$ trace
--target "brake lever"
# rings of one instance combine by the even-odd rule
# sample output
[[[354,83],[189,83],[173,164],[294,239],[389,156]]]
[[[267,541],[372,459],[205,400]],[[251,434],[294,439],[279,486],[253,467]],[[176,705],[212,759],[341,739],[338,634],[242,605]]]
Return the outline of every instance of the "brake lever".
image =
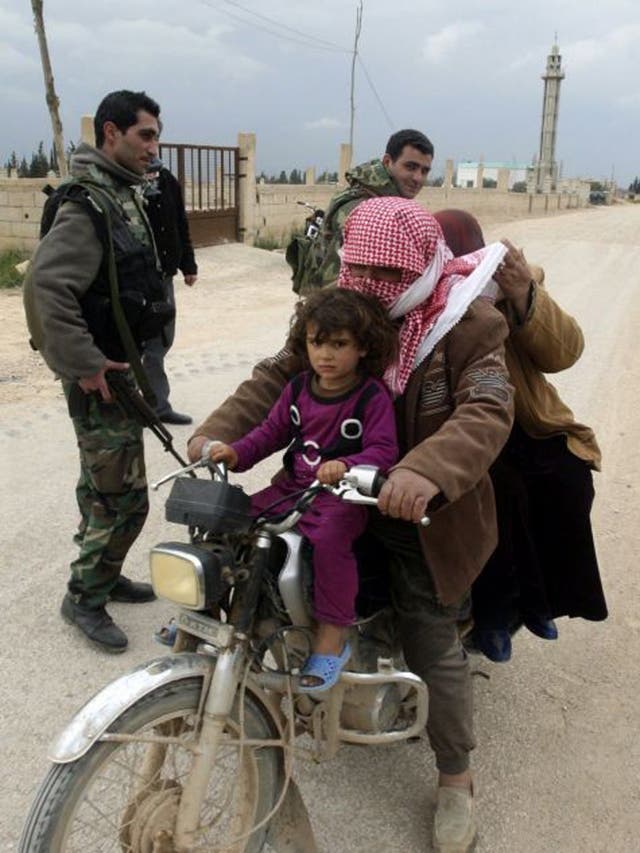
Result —
[[[150,488],[155,491],[162,485],[167,482],[182,475],[192,472],[198,468],[207,465],[207,461],[202,459],[201,459],[185,467],[179,469],[166,475],[156,482],[150,484]]]
[[[327,487],[329,491],[337,497],[348,503],[377,506],[378,502],[377,497],[366,495],[359,491],[352,482],[347,478],[342,480],[335,486]],[[429,516],[425,515],[419,520],[419,525],[423,527],[430,526],[431,520]]]

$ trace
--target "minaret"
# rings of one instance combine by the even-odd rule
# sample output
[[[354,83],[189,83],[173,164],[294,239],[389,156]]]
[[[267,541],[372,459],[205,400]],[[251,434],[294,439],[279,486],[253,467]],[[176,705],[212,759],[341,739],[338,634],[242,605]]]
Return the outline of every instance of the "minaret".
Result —
[[[539,155],[536,171],[537,178],[536,182],[538,191],[549,191],[554,188],[558,177],[555,156],[555,150],[560,90],[561,82],[565,76],[561,68],[561,57],[558,46],[555,42],[547,59],[546,73],[541,77],[544,81],[544,93]]]

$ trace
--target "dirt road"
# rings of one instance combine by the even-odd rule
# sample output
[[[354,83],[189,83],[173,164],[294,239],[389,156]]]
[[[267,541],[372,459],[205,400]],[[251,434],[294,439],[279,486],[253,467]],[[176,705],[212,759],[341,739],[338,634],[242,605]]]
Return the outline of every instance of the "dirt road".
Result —
[[[636,851],[640,834],[640,538],[637,507],[640,478],[640,423],[637,393],[640,386],[640,206],[590,209],[551,219],[488,227],[488,238],[509,237],[545,268],[550,292],[582,323],[588,347],[580,363],[556,381],[578,417],[594,427],[603,449],[604,471],[596,477],[597,498],[594,515],[598,549],[611,615],[605,624],[560,620],[560,640],[550,644],[523,632],[515,637],[512,663],[501,665],[474,660],[475,669],[487,676],[474,678],[478,745],[474,761],[478,789],[479,851],[486,853],[588,853]],[[115,659],[91,650],[57,615],[72,549],[76,460],[72,429],[58,388],[26,343],[19,294],[2,294],[0,334],[1,550],[0,596],[3,603],[3,682],[0,694],[0,741],[4,771],[0,785],[0,850],[15,849],[26,810],[47,766],[46,747],[78,707],[101,686],[134,665],[159,654],[151,633],[171,611],[163,601],[140,607],[112,605],[113,615],[130,636],[130,651]],[[193,290],[177,286],[180,324],[170,361],[174,406],[200,419],[246,375],[257,357],[273,352],[282,341],[293,301],[283,256],[236,246],[201,251],[201,278]],[[345,747],[334,762],[320,767],[300,766],[297,773],[322,853],[417,853],[428,849],[434,764],[426,743],[389,748]],[[151,543],[178,535],[163,519],[162,495],[153,494],[149,521],[128,560],[127,573],[140,580],[146,576],[146,554]],[[173,461],[147,437],[149,479],[171,470]],[[268,462],[240,479],[251,487],[263,482]],[[188,437],[188,428],[177,428],[177,447]]]

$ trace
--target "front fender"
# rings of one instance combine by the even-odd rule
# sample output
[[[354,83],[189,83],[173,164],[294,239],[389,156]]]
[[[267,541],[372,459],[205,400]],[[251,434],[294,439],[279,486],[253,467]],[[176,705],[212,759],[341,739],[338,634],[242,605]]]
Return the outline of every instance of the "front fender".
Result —
[[[215,658],[190,652],[183,652],[158,658],[139,666],[106,686],[82,707],[52,745],[49,752],[50,761],[61,764],[69,763],[83,756],[118,717],[144,697],[159,688],[175,681],[208,676],[215,663]],[[249,679],[247,686],[265,708],[266,713],[273,719],[278,731],[282,731],[280,721],[273,705],[263,691]]]

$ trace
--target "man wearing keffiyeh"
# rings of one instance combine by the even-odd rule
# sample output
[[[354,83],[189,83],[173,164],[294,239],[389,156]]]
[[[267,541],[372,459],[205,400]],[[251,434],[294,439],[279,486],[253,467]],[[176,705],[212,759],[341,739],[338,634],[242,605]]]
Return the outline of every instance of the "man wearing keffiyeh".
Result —
[[[363,201],[347,219],[339,285],[377,296],[400,326],[400,357],[384,376],[394,395],[401,457],[384,486],[370,528],[388,553],[394,606],[408,666],[425,681],[429,689],[428,737],[435,754],[439,777],[433,844],[440,853],[457,853],[471,849],[476,835],[469,758],[474,745],[470,668],[457,632],[457,623],[468,608],[470,587],[497,543],[495,504],[488,470],[507,439],[513,422],[513,400],[503,353],[508,326],[493,304],[493,274],[499,265],[509,263],[507,247],[499,243],[454,260],[436,220],[414,201],[390,197]],[[289,353],[259,363],[250,378],[199,427],[189,445],[189,457],[197,459],[207,438],[233,440],[261,420],[285,384],[301,367]],[[428,528],[416,526],[426,509],[432,521]]]

